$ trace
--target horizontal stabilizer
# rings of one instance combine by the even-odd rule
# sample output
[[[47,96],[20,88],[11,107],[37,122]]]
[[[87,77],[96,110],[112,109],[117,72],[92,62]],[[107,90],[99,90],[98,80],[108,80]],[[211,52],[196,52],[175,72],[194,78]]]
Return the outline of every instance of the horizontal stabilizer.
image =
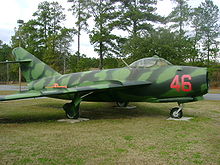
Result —
[[[21,60],[17,61],[8,61],[0,62],[0,64],[14,63],[27,63],[33,61],[31,60]]]

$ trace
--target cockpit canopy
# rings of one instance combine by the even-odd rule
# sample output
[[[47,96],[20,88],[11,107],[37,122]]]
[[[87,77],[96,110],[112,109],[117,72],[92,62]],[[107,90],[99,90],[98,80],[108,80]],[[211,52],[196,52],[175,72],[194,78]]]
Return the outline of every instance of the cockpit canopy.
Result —
[[[171,63],[166,60],[162,58],[160,58],[157,56],[152,56],[154,57],[145,58],[138,60],[129,65],[132,68],[146,68],[158,66],[158,67],[161,66],[165,66],[172,65]]]

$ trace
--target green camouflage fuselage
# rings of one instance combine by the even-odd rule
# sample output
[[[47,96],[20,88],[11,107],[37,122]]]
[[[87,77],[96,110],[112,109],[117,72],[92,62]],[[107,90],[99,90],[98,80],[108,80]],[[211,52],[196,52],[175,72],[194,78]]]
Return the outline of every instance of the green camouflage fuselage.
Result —
[[[13,51],[16,61],[8,61],[5,63],[19,63],[24,77],[28,84],[28,90],[14,95],[0,96],[0,101],[4,101],[40,97],[47,97],[71,100],[71,102],[64,104],[63,108],[68,118],[72,119],[76,119],[80,117],[79,109],[81,101],[95,101],[116,102],[118,106],[127,106],[128,102],[177,102],[179,106],[171,109],[170,113],[171,117],[177,118],[181,118],[182,116],[183,103],[200,100],[204,94],[206,94],[208,90],[208,76],[206,68],[202,68],[186,66],[174,66],[164,59],[156,56],[148,58],[144,58],[134,62],[127,67],[113,69],[82,72],[62,75],[54,70],[43,62],[38,59],[33,55],[22,48],[15,48]]]
[[[172,65],[164,59],[157,57],[148,58],[141,60],[135,62],[128,67],[104,70],[89,71],[62,75],[57,72],[28,52],[22,48],[17,48],[13,50],[16,61],[10,63],[20,63],[22,73],[28,84],[29,90],[20,94],[0,97],[0,101],[4,101],[11,100],[46,96],[55,98],[73,100],[79,98],[86,101],[129,102],[139,102],[143,101],[152,102],[176,102],[181,103],[198,100],[203,95],[207,93],[208,87],[208,80],[206,68],[193,67],[187,66],[178,66]],[[149,65],[153,62],[154,65]]]
[[[207,81],[207,72],[206,68],[202,68],[183,66],[176,66],[172,65],[170,66],[166,66],[146,68],[127,68],[129,67],[122,68],[103,70],[91,71],[68,74],[48,77],[33,81],[28,84],[29,90],[46,90],[52,86],[56,83],[62,86],[67,86],[67,88],[90,86],[100,84],[106,84],[106,82],[119,81],[123,83],[128,82],[132,83],[136,81],[151,82],[151,84],[146,84],[124,88],[121,88],[95,91],[83,99],[87,101],[103,101],[110,102],[119,101],[140,102],[144,101],[151,102],[166,102],[173,101],[178,102],[178,98],[180,98],[180,102],[197,101],[196,97],[201,96],[207,93],[208,88]],[[177,74],[180,78],[184,75],[191,75],[191,80],[186,79],[185,81],[191,83],[191,91],[186,91],[180,90],[178,91],[174,88],[169,87]],[[52,97],[56,98],[72,100],[74,95],[75,94],[66,94],[62,95],[52,96]],[[187,85],[185,86],[180,83],[179,85],[187,89]],[[81,92],[80,95],[86,94],[86,92]],[[192,99],[187,99],[184,101],[184,97]]]

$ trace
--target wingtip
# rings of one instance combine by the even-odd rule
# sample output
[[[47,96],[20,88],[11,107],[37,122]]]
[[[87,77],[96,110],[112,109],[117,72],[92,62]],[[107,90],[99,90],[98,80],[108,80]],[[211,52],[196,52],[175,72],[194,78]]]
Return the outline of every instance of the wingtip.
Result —
[[[0,101],[4,101],[5,100],[3,96],[2,98],[0,95]]]

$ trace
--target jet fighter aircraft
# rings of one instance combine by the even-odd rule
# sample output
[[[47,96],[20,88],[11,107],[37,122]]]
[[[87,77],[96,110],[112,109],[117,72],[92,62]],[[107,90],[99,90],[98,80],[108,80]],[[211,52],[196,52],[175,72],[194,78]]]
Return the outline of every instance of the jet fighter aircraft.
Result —
[[[134,62],[127,67],[112,69],[89,71],[62,75],[54,70],[50,67],[22,48],[14,48],[13,53],[17,61],[9,61],[9,63],[20,63],[22,73],[28,84],[28,90],[17,94],[0,97],[0,101],[4,101],[40,97],[47,97],[70,100],[70,103],[66,103],[63,107],[67,117],[71,119],[75,119],[79,118],[79,109],[81,101],[110,102],[116,102],[120,106],[126,106],[130,102],[153,102],[157,103],[172,102],[177,102],[179,106],[171,109],[170,114],[173,118],[182,118],[183,103],[201,100],[203,95],[207,93],[208,89],[208,78],[207,69],[203,68],[187,66],[178,66],[174,65],[162,58],[156,56],[148,58],[144,58]]]

